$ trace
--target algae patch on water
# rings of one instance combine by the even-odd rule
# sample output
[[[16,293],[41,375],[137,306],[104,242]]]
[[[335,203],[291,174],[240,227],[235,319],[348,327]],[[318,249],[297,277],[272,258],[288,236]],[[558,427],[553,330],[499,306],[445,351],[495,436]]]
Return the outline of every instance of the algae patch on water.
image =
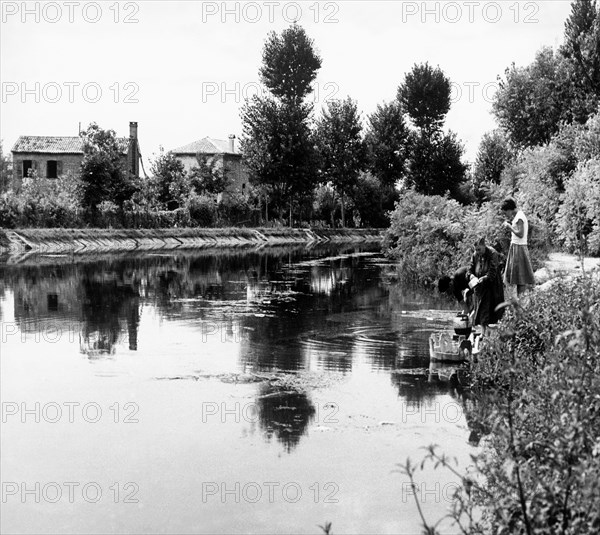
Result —
[[[156,380],[192,380],[196,381],[203,380],[218,380],[224,383],[240,384],[263,383],[267,384],[275,390],[302,393],[312,390],[326,388],[343,381],[346,377],[344,374],[335,372],[315,372],[309,371],[289,372],[277,371],[258,373],[232,373],[212,374],[199,371],[198,373],[174,376],[157,377]]]

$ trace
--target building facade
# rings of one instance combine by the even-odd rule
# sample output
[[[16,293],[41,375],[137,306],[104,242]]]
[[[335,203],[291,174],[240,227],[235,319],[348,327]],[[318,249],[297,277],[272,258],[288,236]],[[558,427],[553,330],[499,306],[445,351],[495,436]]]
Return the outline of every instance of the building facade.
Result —
[[[54,179],[69,174],[75,176],[79,175],[81,164],[83,160],[83,139],[78,136],[20,136],[12,148],[13,176],[19,183],[31,173],[35,172],[38,177],[43,178]],[[139,145],[137,137],[137,122],[130,122],[130,138],[117,138],[122,155],[124,164],[131,174],[139,177]]]
[[[194,167],[198,167],[198,162],[199,158],[206,158],[208,162],[214,162],[216,168],[224,169],[229,182],[224,194],[246,194],[248,190],[248,173],[242,161],[242,155],[237,148],[235,144],[235,135],[230,135],[228,140],[221,140],[207,137],[170,151],[183,165],[186,172],[190,172]]]

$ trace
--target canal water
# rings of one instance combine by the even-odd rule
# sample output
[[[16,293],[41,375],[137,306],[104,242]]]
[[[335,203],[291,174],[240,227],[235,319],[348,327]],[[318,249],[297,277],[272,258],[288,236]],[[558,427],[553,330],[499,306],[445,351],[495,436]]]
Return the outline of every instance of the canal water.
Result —
[[[10,260],[0,265],[0,313],[2,342],[0,358],[2,511],[1,532],[16,533],[317,533],[330,521],[332,533],[419,533],[422,526],[415,499],[431,524],[442,518],[450,508],[457,478],[447,471],[426,466],[418,475],[415,493],[397,467],[409,458],[418,462],[426,454],[422,448],[436,444],[466,469],[475,450],[464,411],[469,398],[444,367],[429,363],[428,338],[432,331],[449,327],[456,305],[433,293],[398,283],[393,266],[377,250],[353,247],[267,248],[260,250],[224,250],[87,257],[41,256]],[[458,532],[448,520],[439,525],[444,533]]]

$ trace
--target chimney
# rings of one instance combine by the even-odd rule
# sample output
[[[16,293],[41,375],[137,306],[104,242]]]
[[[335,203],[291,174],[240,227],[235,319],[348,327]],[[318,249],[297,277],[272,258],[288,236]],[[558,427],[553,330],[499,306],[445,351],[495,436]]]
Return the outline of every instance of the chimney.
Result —
[[[235,134],[231,134],[228,136],[229,140],[229,151],[230,153],[234,153],[235,151],[235,138],[236,138]]]
[[[130,138],[137,139],[138,123],[136,122],[131,122],[129,123],[130,131]]]
[[[129,125],[130,129],[129,144],[128,154],[129,170],[131,174],[137,178],[139,175],[139,157],[138,132],[138,122],[130,122]]]

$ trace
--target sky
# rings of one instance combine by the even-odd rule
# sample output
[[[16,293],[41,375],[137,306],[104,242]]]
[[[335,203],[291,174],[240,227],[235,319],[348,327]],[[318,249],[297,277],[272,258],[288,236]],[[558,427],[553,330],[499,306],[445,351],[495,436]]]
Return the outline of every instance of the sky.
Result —
[[[224,2],[218,1],[101,1],[29,2],[1,0],[0,39],[0,134],[5,150],[10,150],[20,135],[45,136],[75,136],[92,121],[123,136],[129,136],[129,121],[138,121],[140,145],[145,167],[162,146],[168,151],[207,136],[220,139],[242,134],[240,111],[245,99],[261,91],[258,74],[265,40],[270,31],[280,32],[296,20],[307,32],[323,60],[313,95],[316,117],[329,99],[350,97],[357,101],[364,123],[377,105],[394,99],[399,86],[414,64],[427,62],[442,69],[452,82],[452,104],[445,127],[455,132],[465,147],[465,161],[474,161],[482,135],[497,126],[491,111],[491,102],[498,83],[497,79],[513,62],[518,66],[528,65],[542,46],[558,47],[562,41],[565,21],[570,12],[570,1],[401,1],[397,0]]]

